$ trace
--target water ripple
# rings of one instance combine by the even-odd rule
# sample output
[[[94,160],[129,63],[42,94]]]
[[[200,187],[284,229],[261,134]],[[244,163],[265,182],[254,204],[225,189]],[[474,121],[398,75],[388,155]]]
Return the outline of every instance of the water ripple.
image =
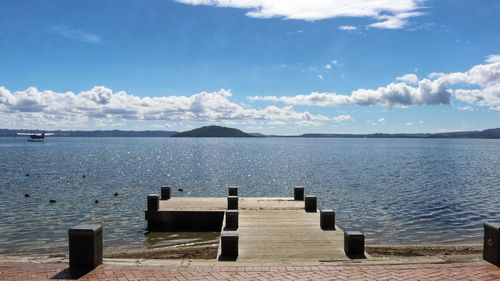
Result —
[[[146,225],[143,215],[146,194],[158,192],[161,185],[169,184],[184,191],[173,190],[173,196],[225,196],[227,185],[241,185],[241,196],[290,196],[294,185],[304,185],[308,193],[317,195],[321,206],[336,209],[338,224],[346,228],[358,228],[366,233],[368,243],[480,243],[482,238],[482,223],[487,222],[500,222],[500,160],[500,142],[496,140],[417,140],[395,139],[238,139],[110,138],[51,138],[44,143],[32,144],[17,138],[0,138],[0,234],[0,252],[10,254],[67,252],[67,229],[81,222],[103,223],[106,250],[121,248],[141,248],[169,244],[173,237],[144,235]],[[57,203],[48,203],[52,198]]]

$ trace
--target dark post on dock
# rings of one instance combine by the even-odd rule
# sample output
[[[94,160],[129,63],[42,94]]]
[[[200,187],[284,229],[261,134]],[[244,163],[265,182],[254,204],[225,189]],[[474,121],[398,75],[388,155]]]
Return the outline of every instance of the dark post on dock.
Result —
[[[69,241],[69,263],[71,269],[82,270],[91,270],[102,264],[103,255],[102,232],[102,226],[97,224],[81,224],[72,228],[68,231]]]
[[[171,187],[167,186],[163,186],[165,187],[161,187],[161,200],[167,200],[171,198]]]
[[[234,231],[238,229],[239,225],[239,211],[237,210],[226,210],[225,215],[225,230],[232,230]]]
[[[156,194],[149,194],[147,198],[147,211],[158,211],[159,209],[159,196]]]
[[[322,230],[335,230],[335,213],[333,210],[329,209],[321,209],[320,212],[320,226]]]
[[[305,196],[305,211],[308,212],[317,212],[317,198],[314,196]]]
[[[495,224],[486,223],[484,226],[484,236],[483,255],[483,259],[499,267],[500,267],[500,224]]]
[[[232,186],[228,187],[228,196],[238,196],[238,187],[236,186]]]
[[[221,243],[221,253],[219,259],[222,260],[236,260],[239,254],[238,245],[239,236],[237,232],[235,231],[223,231],[221,235],[220,241]]]
[[[238,210],[238,196],[228,196],[227,199],[227,209],[230,210]]]
[[[304,199],[304,187],[302,186],[298,186],[294,188],[294,200],[298,200],[303,201]]]
[[[365,258],[364,251],[364,242],[365,238],[364,234],[358,231],[344,231],[344,250],[346,255],[350,258]]]

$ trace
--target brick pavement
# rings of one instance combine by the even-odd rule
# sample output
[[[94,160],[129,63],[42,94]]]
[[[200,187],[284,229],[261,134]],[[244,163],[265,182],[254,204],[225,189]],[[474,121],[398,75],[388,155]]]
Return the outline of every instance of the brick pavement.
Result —
[[[105,264],[90,272],[79,276],[71,276],[66,263],[42,263],[12,262],[0,262],[0,280],[10,281],[31,280],[35,281],[48,280],[114,281],[146,281],[169,280],[305,280],[441,280],[486,280],[491,281],[500,279],[500,268],[484,262],[441,264],[376,265],[294,266],[273,266],[269,267],[239,266],[166,266],[124,265]]]

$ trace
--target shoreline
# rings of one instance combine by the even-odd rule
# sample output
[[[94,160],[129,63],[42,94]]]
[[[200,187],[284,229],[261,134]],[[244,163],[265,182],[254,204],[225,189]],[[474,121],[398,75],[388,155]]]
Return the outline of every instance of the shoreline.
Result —
[[[374,258],[396,258],[429,257],[464,256],[474,258],[482,254],[483,248],[482,244],[434,244],[412,245],[384,245],[368,244],[365,247],[365,252]],[[104,252],[104,258],[109,259],[135,259],[142,260],[146,259],[157,260],[181,260],[186,259],[216,261],[219,244],[211,242],[212,243],[191,243],[187,244],[146,249],[120,249]],[[33,258],[39,260],[44,260],[63,259],[67,258],[67,253],[57,253],[33,254],[24,253],[20,254],[8,254],[0,256],[0,260],[6,257],[21,258]]]
[[[392,256],[409,257],[434,256],[470,255],[478,255],[483,253],[483,245],[479,244],[425,244],[423,245],[365,245],[365,251],[373,257],[388,257]]]

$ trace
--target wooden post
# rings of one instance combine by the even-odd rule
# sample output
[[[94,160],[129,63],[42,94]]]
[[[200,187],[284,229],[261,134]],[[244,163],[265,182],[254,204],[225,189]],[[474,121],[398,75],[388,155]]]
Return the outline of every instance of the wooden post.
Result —
[[[484,234],[483,255],[483,259],[499,267],[500,267],[500,224],[493,224],[486,223],[484,226]]]
[[[317,212],[317,198],[314,196],[305,196],[305,211],[308,212]]]
[[[294,189],[294,200],[298,200],[303,201],[304,199],[304,187],[302,186],[296,186]]]
[[[239,216],[239,211],[237,210],[227,210],[225,213],[225,230],[232,230],[234,231],[238,229],[239,225],[239,220],[238,222]]]
[[[149,194],[147,198],[147,211],[158,211],[159,209],[159,196],[156,194]]]
[[[238,210],[238,196],[228,196],[227,199],[227,210]]]
[[[103,251],[102,238],[102,226],[97,224],[80,224],[68,230],[69,244],[69,263],[71,269],[84,270],[91,270],[102,264]]]
[[[365,258],[364,253],[364,243],[365,235],[358,231],[344,231],[344,250],[346,255],[350,258]]]
[[[171,198],[171,187],[167,186],[163,186],[165,187],[161,187],[161,200],[167,200]]]
[[[238,256],[238,239],[239,241],[238,233],[235,231],[223,231],[221,235],[221,254],[219,258],[219,259],[226,260],[235,260]]]
[[[329,209],[321,209],[320,212],[320,225],[322,230],[335,230],[335,213],[333,210]]]
[[[231,196],[238,196],[238,187],[236,186],[231,186],[229,187],[228,188],[228,195]]]

